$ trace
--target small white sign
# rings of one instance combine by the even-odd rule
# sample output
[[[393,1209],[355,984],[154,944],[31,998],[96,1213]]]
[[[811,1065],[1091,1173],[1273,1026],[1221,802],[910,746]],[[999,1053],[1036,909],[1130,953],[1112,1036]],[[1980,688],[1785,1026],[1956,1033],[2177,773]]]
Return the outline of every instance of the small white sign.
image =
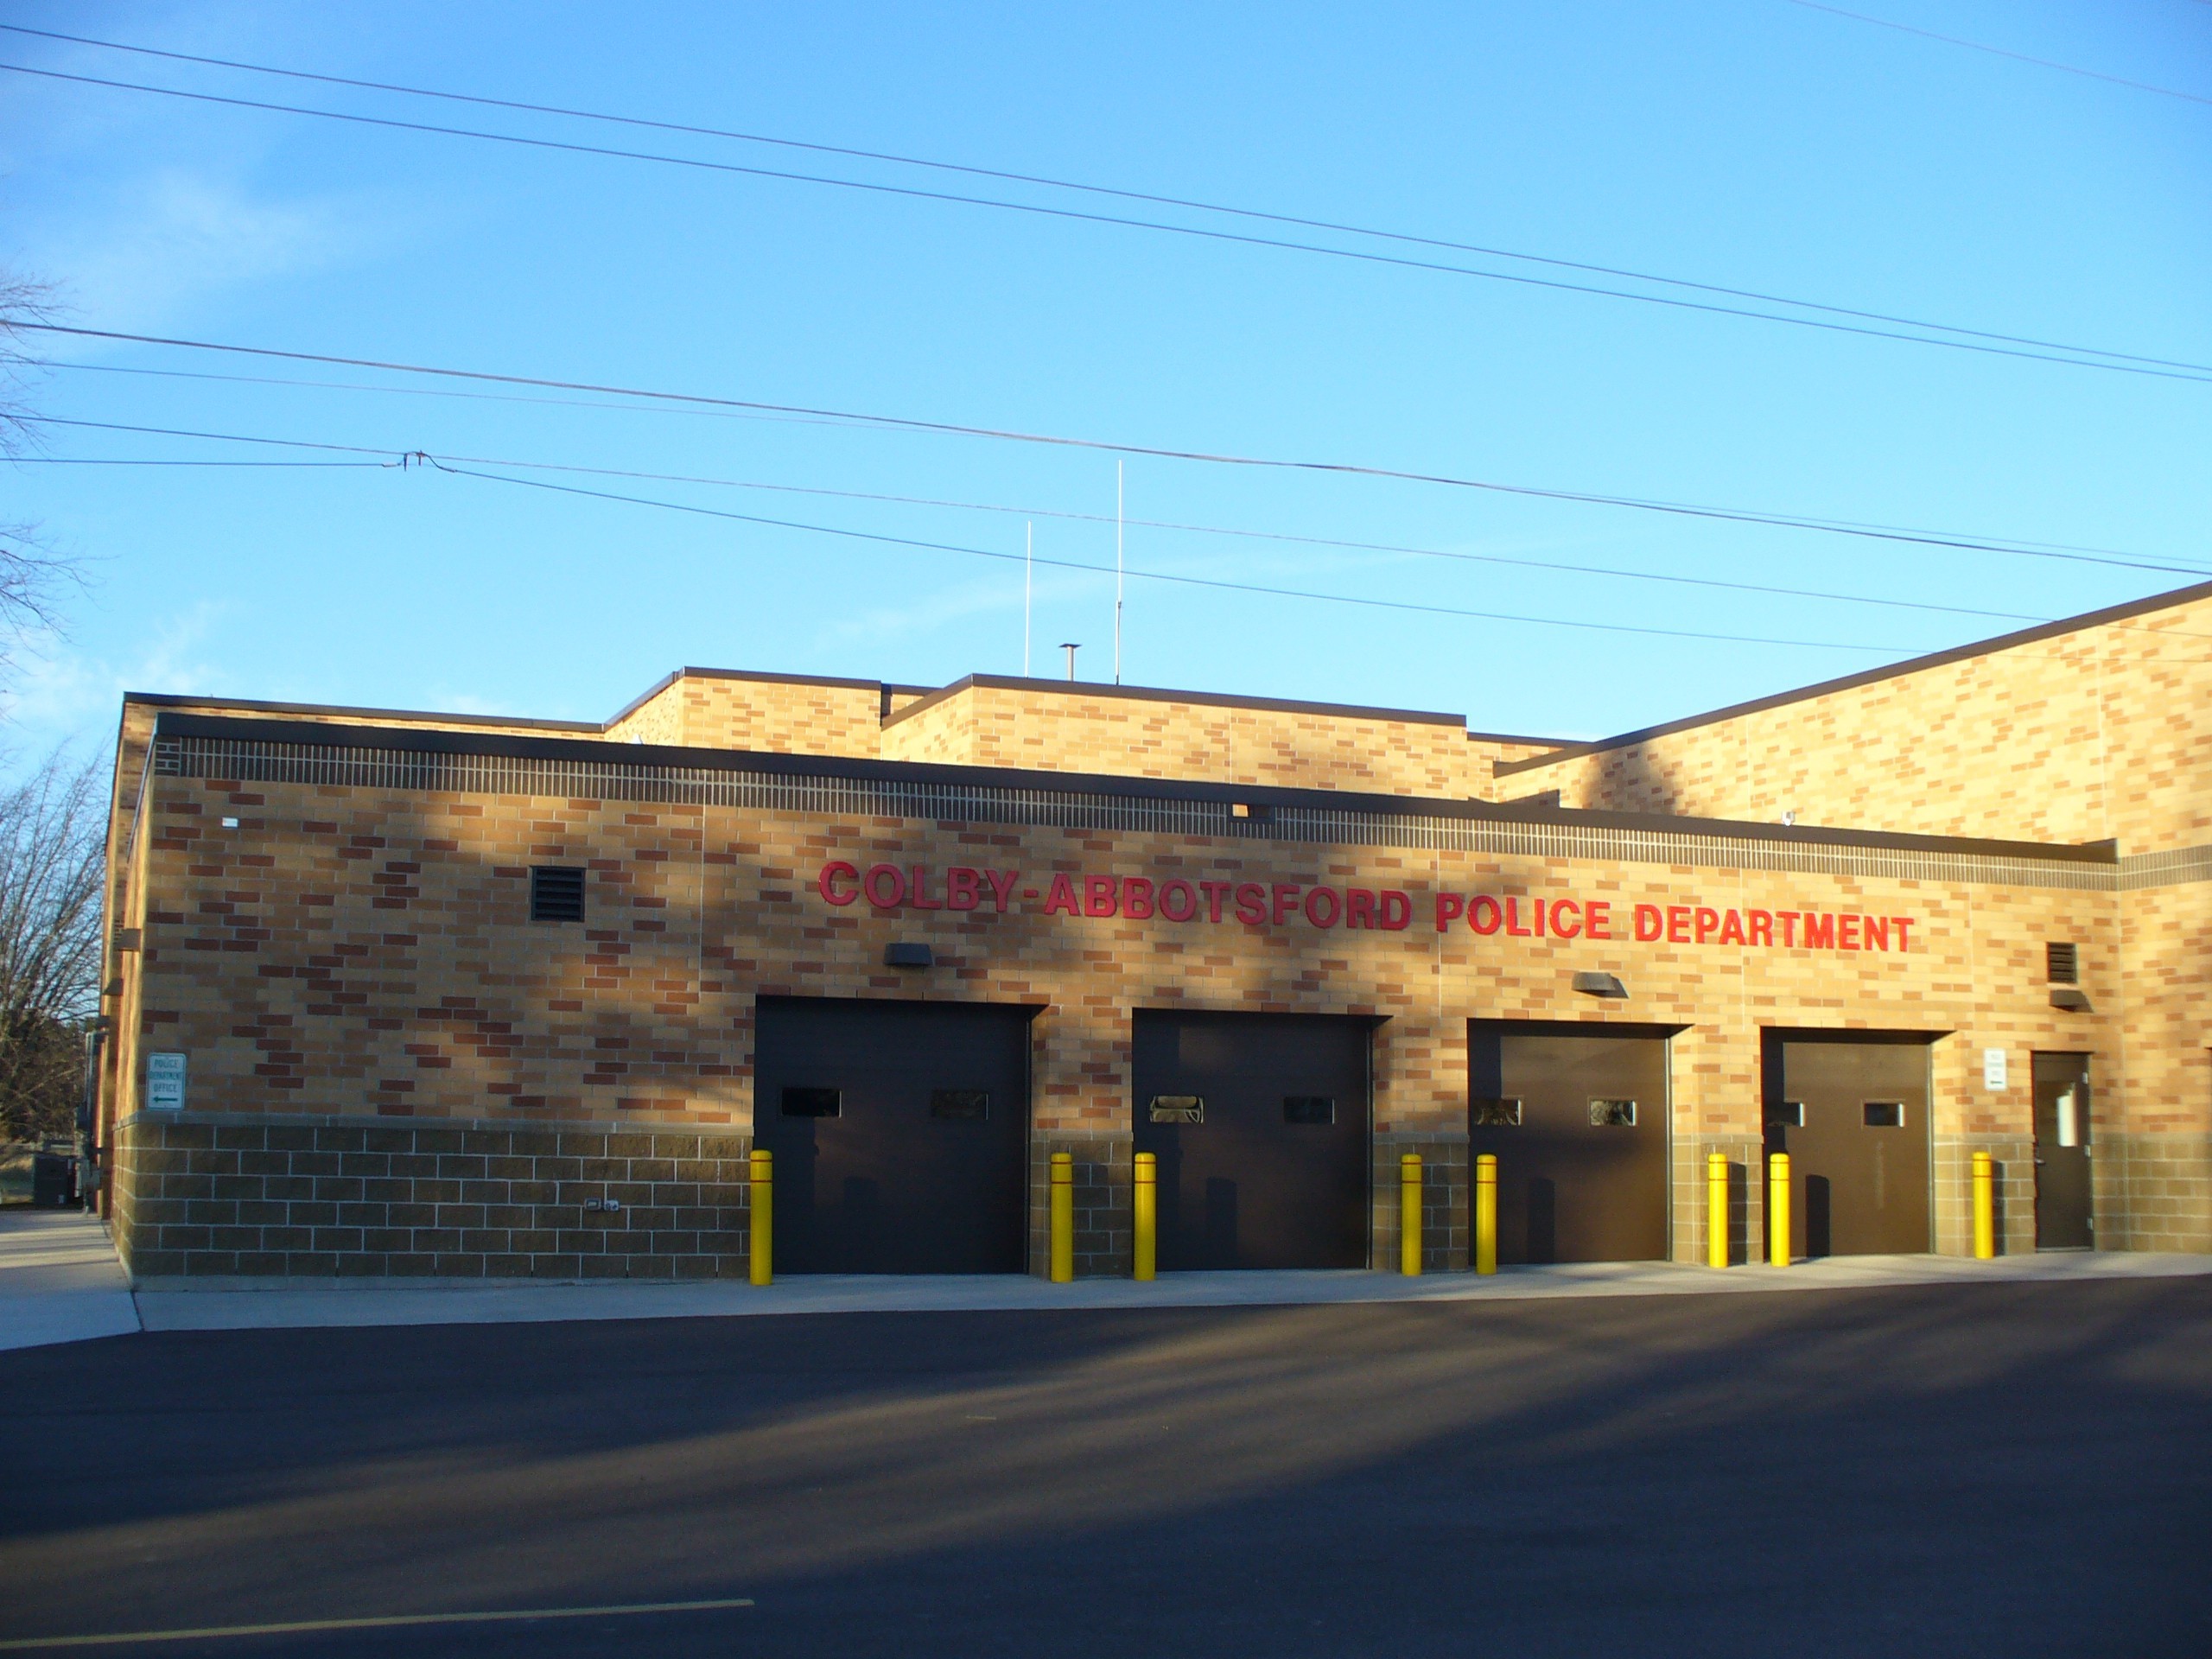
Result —
[[[187,1057],[183,1052],[157,1052],[149,1053],[146,1059],[146,1108],[157,1110],[181,1110],[186,1103]]]
[[[2007,1088],[2006,1052],[2001,1048],[1986,1048],[1983,1052],[1984,1087],[1987,1090],[2002,1091]]]

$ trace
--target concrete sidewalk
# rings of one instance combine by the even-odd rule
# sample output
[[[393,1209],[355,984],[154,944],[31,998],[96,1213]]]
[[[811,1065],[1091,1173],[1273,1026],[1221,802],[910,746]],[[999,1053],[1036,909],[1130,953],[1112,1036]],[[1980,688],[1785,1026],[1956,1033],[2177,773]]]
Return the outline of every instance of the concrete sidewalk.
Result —
[[[97,1218],[78,1211],[37,1211],[12,1207],[0,1211],[0,1351],[137,1332],[142,1327],[128,1282],[104,1226]]]
[[[798,1275],[760,1289],[738,1281],[572,1283],[322,1280],[146,1283],[132,1292],[101,1223],[82,1213],[0,1210],[0,1350],[138,1332],[541,1322],[838,1313],[1255,1306],[1821,1291],[1930,1284],[2044,1282],[2212,1274],[2212,1255],[2070,1253],[2008,1257],[1987,1262],[1929,1255],[1830,1258],[1781,1269],[1744,1266],[1724,1271],[1659,1262],[1508,1268],[1493,1277],[1448,1272],[1412,1279],[1371,1270],[1168,1274],[1150,1285],[1106,1278],[1058,1286],[1025,1276]]]
[[[2110,1253],[2018,1256],[1986,1262],[1929,1255],[1833,1258],[1780,1270],[1751,1266],[1722,1271],[1657,1262],[1508,1268],[1491,1277],[1451,1272],[1413,1279],[1367,1270],[1172,1274],[1149,1284],[1101,1278],[1059,1287],[1026,1276],[801,1275],[759,1289],[741,1282],[423,1285],[404,1281],[287,1281],[268,1288],[142,1287],[137,1301],[149,1332],[713,1317],[798,1313],[1233,1306],[1793,1292],[1916,1285],[2096,1280],[2212,1274],[2212,1255]]]

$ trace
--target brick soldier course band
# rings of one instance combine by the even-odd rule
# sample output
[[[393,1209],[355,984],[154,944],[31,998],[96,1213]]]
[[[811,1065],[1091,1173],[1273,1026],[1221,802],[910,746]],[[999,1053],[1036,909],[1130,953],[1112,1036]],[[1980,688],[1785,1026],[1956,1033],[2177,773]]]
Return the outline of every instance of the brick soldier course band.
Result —
[[[274,1276],[744,1278],[752,1260],[751,1154],[772,1154],[761,1218],[779,1272],[1044,1272],[1054,1154],[1072,1172],[1074,1273],[1132,1272],[1135,1155],[1150,1154],[1159,1269],[1400,1266],[1402,1154],[1420,1154],[1418,1266],[1469,1266],[1474,1159],[1494,1158],[1500,1261],[1764,1261],[1771,1209],[1796,1255],[1973,1250],[1976,1154],[1987,1167],[1986,1249],[2212,1249],[2212,1020],[2204,1014],[2212,900],[2212,583],[1597,743],[1486,734],[1458,716],[982,675],[937,689],[687,668],[606,723],[494,719],[135,694],[124,699],[111,827],[97,1120],[100,1203],[141,1281]]]

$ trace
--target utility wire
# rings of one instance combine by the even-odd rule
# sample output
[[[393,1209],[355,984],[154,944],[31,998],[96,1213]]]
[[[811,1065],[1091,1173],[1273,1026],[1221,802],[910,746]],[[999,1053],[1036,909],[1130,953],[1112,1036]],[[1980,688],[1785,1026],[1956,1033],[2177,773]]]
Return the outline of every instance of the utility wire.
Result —
[[[75,457],[21,455],[9,458],[10,464],[27,465],[158,467],[242,468],[347,468],[390,469],[398,463],[372,461],[308,461]]]
[[[345,77],[151,48],[2,23],[0,30],[112,51],[305,81],[505,110],[731,141],[898,165],[1241,219],[1503,259],[1819,312],[1830,315],[1954,334],[1974,339],[2169,367],[2206,368],[2202,365],[2075,346],[1592,263],[1337,221],[888,152],[822,143],[768,135]]]
[[[1241,593],[1342,604],[1392,611],[1623,634],[1885,654],[1913,651],[1913,647],[1796,639],[1601,623],[1580,620],[1499,613],[1262,585],[1130,568],[1121,573],[1132,579]],[[954,553],[1020,564],[1027,555],[771,518],[475,470],[429,456],[426,463],[433,469],[450,474],[607,501],[918,550]],[[1037,556],[1037,564],[1108,576],[1116,575],[1116,568]]]
[[[67,371],[190,379],[230,384],[335,390],[380,394],[745,420],[799,425],[842,426],[843,422],[682,406],[469,391],[407,385],[395,385],[159,369],[144,366],[72,362],[47,359],[27,359],[24,365]],[[638,474],[671,481],[709,483],[737,487],[1022,515],[1089,523],[1112,523],[1107,516],[1067,511],[728,480],[698,479],[680,475]],[[1415,551],[1419,550],[1225,527],[1129,518],[1126,523],[1138,527],[1341,546],[1381,551]],[[2078,552],[2119,561],[2135,557],[2123,550],[2012,537],[1986,537],[2000,552]],[[1900,526],[1831,519],[1823,522],[1847,528],[1897,530]],[[2189,572],[2197,567],[2169,565],[2142,567]],[[1865,603],[1906,603],[1866,599]],[[2002,617],[2002,613],[1967,613]]]
[[[19,366],[68,372],[191,379],[235,385],[265,385],[512,404],[543,407],[559,407],[674,414],[725,420],[739,420],[790,425],[844,426],[849,423],[748,411],[653,405],[600,399],[527,396],[513,393],[493,393],[408,385],[392,385],[160,369],[144,366],[75,362],[48,359],[23,359]]]
[[[1657,637],[1881,653],[1910,652],[1918,648],[1718,633],[1465,609],[1135,569],[1051,558],[1037,561],[1030,550],[1020,555],[969,546],[732,512],[551,482],[474,471],[476,466],[502,466],[598,473],[613,471],[545,463],[435,455],[422,450],[400,451],[315,441],[247,436],[31,416],[43,423],[332,451],[386,457],[380,461],[326,463],[149,461],[78,462],[73,464],[159,465],[281,465],[374,467],[384,470],[429,469],[455,475],[688,514],[918,550],[950,552],[1006,562],[1034,563],[1091,574],[1135,576],[1143,580],[1251,594],[1392,610],[1582,630]],[[1957,611],[1961,613],[2033,623],[2055,620],[2002,613]],[[672,475],[617,473],[616,476],[667,479],[671,481],[729,482],[712,480],[684,480]],[[1395,550],[1377,547],[1376,550],[1408,551],[1453,558],[1476,556],[1414,549]],[[2190,638],[2212,638],[2170,629],[2155,631]],[[1850,600],[1853,596],[1808,594],[1798,596]],[[1948,611],[1954,607],[1916,605],[1913,608]],[[1698,585],[1736,587],[1739,584],[1700,582]],[[1789,593],[1792,590],[1750,589],[1754,592]],[[899,500],[907,498],[870,497],[862,499]],[[1366,544],[1323,543],[1326,545],[1363,546]]]
[[[1403,556],[1749,594],[1767,597],[1785,597],[2006,621],[2034,623],[2056,620],[2050,617],[1891,598],[1796,588],[1452,550],[1291,534],[1245,528],[1136,518],[1120,521],[1131,527],[1342,550]],[[517,459],[444,454],[438,459],[457,463],[648,482],[671,483],[1103,524],[1117,522],[1108,515],[1033,507]],[[323,448],[305,441],[31,416],[48,424],[220,442]],[[2212,571],[2190,567],[2128,566],[2169,573],[2212,575]],[[145,465],[248,464],[147,461]]]
[[[1031,556],[952,543],[752,514],[476,470],[474,465],[417,450],[400,452],[307,440],[254,438],[37,416],[43,423],[121,429],[162,435],[194,436],[387,457],[386,467],[426,467],[449,474],[684,514],[905,548],[1021,563]],[[1146,581],[1403,612],[1634,635],[1886,654],[1910,651],[1913,647],[1798,639],[1611,624],[1580,620],[1481,611],[1130,569],[1124,575]],[[1046,556],[1033,563],[1084,573],[1113,576],[1116,568]]]
[[[1844,18],[2078,76],[2206,105],[2212,105],[2212,97],[2154,85],[2001,48],[1847,10],[1815,0],[1790,0],[1790,3]]]
[[[1714,521],[1755,524],[1865,539],[2089,563],[2203,574],[2189,567],[2139,563],[2126,555],[2061,551],[2025,543],[1840,520],[1540,487],[1345,462],[1298,461],[1144,445],[806,406],[585,383],[97,329],[17,320],[11,327],[22,330],[491,383],[633,397],[660,403],[799,415],[882,429],[969,437],[1238,467],[1366,478],[1614,507]]]
[[[310,117],[365,126],[839,188],[921,200],[984,207],[1042,217],[1143,230],[1205,240],[1656,305],[1677,310],[1737,317],[1995,356],[2197,383],[2212,383],[2212,365],[2130,356],[2058,344],[2042,350],[1990,342],[1997,337],[1949,338],[1630,290],[1218,229],[937,190],[347,112],[171,88],[0,62],[0,71],[213,105]]]

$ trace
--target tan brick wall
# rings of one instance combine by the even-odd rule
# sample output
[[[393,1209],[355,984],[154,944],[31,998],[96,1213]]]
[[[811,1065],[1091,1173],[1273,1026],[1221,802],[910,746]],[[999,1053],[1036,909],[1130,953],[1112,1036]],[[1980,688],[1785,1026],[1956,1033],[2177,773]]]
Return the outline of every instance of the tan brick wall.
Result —
[[[883,688],[868,682],[822,681],[686,670],[639,706],[608,724],[609,740],[734,751],[873,758],[878,753]]]
[[[2212,597],[1731,717],[1519,772],[1501,781],[1512,793],[1558,787],[1567,806],[1774,823],[1791,810],[1801,823],[2068,843],[2118,838],[2124,854],[2155,851],[2212,842],[2212,726],[2200,714],[2212,701]]]
[[[1548,746],[1470,736],[1462,721],[1399,719],[1360,712],[1221,704],[1050,683],[980,681],[964,683],[889,720],[881,732],[883,758],[900,760],[1446,798],[1495,798],[1492,762],[1543,753]]]
[[[1757,1143],[1760,1030],[1767,1025],[1948,1032],[1935,1051],[1937,1228],[1946,1248],[1959,1248],[1965,1192],[1945,1146],[2027,1135],[2031,1050],[2083,1050],[2095,1055],[2097,1135],[2126,1135],[2133,1126],[2120,988],[2092,976],[2093,1015],[2052,1010],[2040,974],[2044,937],[2109,938],[2120,898],[2101,891],[989,824],[969,825],[584,799],[458,795],[158,777],[149,804],[143,950],[130,959],[118,1063],[132,1080],[148,1047],[189,1053],[193,1113],[224,1122],[277,1116],[520,1129],[550,1122],[741,1137],[749,1127],[753,998],[761,995],[947,998],[1041,1005],[1034,1033],[1034,1149],[1077,1152],[1089,1270],[1126,1261],[1130,1010],[1178,1007],[1387,1016],[1374,1048],[1379,1262],[1392,1259],[1395,1153],[1402,1142],[1435,1156],[1445,1263],[1464,1260],[1466,1018],[1618,1018],[1685,1025],[1673,1058],[1677,1256],[1699,1258],[1704,1147]],[[1046,889],[1054,872],[1403,888],[1414,897],[1414,925],[1401,933],[1047,915],[1018,895],[1009,913],[831,907],[813,884],[827,860],[1020,869],[1020,892]],[[1610,899],[1624,937],[1632,904],[1863,911],[1916,918],[1909,954],[1486,937],[1430,923],[1437,892]],[[589,866],[588,921],[582,927],[527,921],[527,867],[537,861]],[[1618,972],[1632,992],[1625,1005],[1599,1005],[1568,988],[1580,969]],[[891,939],[932,943],[938,965],[919,976],[880,965]],[[2015,1086],[1997,1096],[1981,1090],[1979,1054],[2005,1046]]]

